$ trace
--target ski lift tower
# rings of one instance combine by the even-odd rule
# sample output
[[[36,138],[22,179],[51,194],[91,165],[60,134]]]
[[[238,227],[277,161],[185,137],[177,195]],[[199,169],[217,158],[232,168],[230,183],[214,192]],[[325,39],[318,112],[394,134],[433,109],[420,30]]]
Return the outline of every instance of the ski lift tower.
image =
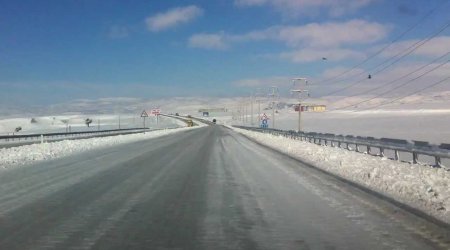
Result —
[[[301,105],[303,94],[306,93],[307,93],[309,97],[309,91],[305,89],[308,84],[307,78],[300,77],[298,78],[294,78],[292,79],[293,85],[293,90],[292,88],[291,92],[297,94],[298,98],[298,131],[299,133],[302,129],[301,122]],[[305,83],[305,87],[302,88],[302,84],[301,83],[303,80]],[[299,83],[296,87],[296,84],[295,84],[298,80]]]

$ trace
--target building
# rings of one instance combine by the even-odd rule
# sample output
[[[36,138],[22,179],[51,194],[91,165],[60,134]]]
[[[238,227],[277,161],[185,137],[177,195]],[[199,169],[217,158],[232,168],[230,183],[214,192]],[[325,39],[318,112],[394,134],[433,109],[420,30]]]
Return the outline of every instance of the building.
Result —
[[[322,112],[326,111],[326,105],[313,104],[309,104],[305,103],[306,104],[302,104],[301,109],[302,112]],[[295,105],[294,108],[295,111],[298,112],[298,105]]]
[[[216,114],[226,113],[228,110],[225,108],[202,108],[197,111],[202,114],[202,116],[206,117],[213,116],[218,115]]]

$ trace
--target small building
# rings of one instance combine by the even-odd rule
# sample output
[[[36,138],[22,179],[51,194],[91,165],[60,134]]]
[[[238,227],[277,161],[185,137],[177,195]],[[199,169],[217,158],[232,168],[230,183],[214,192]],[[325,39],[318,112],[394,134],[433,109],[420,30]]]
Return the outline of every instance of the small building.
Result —
[[[326,105],[312,104],[306,104],[306,103],[301,105],[301,111],[304,112],[322,112],[326,111]],[[295,104],[294,109],[297,113],[299,110],[299,109],[298,105],[296,105]]]
[[[220,114],[226,113],[229,111],[225,108],[202,108],[198,110],[198,111],[201,115],[205,117],[214,116]]]

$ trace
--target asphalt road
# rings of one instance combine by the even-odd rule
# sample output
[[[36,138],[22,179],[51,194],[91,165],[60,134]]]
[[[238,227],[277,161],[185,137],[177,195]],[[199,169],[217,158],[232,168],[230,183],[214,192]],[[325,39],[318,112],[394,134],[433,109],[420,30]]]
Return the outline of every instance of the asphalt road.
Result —
[[[0,172],[0,249],[198,249],[449,249],[449,232],[332,177],[259,145],[236,133],[220,126],[212,126],[130,144],[122,145],[38,164]]]

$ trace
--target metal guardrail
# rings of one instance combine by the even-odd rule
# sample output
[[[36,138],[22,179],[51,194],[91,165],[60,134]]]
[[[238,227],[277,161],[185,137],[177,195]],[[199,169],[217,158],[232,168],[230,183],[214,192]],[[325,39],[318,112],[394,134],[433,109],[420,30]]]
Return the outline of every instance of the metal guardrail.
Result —
[[[192,120],[203,123],[209,125],[214,125],[216,124],[212,122],[207,120],[191,116],[183,116],[177,115],[179,116],[173,115],[160,114],[163,116],[169,117],[171,118],[178,119],[184,122],[186,122],[188,120]],[[193,123],[196,125],[198,124]]]
[[[191,119],[195,120],[202,123],[209,125],[214,125],[216,124],[212,122],[201,118],[191,117]]]
[[[189,120],[193,120],[191,118],[183,116],[170,115],[166,114],[160,114],[160,116],[168,117],[170,118],[179,120],[183,122],[188,126],[189,126]],[[194,123],[191,125],[196,126],[199,124]]]
[[[366,137],[346,135],[337,135],[329,133],[301,132],[297,132],[292,130],[288,131],[274,129],[239,126],[232,126],[234,127],[253,131],[278,135],[297,140],[306,141],[320,145],[343,148],[343,147],[348,150],[353,150],[357,152],[364,153],[371,155],[385,157],[385,150],[392,150],[394,154],[393,160],[400,161],[400,152],[412,153],[412,162],[416,165],[419,161],[419,155],[425,155],[433,157],[435,162],[434,167],[443,167],[441,158],[450,159],[450,144],[444,143],[437,145],[431,144],[425,141],[411,141],[398,139]],[[378,154],[373,153],[373,148],[378,149]],[[365,147],[365,151],[361,149],[361,146]]]
[[[8,135],[0,136],[0,141],[9,142],[34,141],[37,141],[46,139],[63,138],[83,137],[87,136],[102,135],[102,136],[109,135],[114,135],[136,133],[144,132],[149,130],[149,128],[129,128],[125,129],[116,129],[106,130],[88,131],[70,132],[48,133],[25,134],[17,135]]]

